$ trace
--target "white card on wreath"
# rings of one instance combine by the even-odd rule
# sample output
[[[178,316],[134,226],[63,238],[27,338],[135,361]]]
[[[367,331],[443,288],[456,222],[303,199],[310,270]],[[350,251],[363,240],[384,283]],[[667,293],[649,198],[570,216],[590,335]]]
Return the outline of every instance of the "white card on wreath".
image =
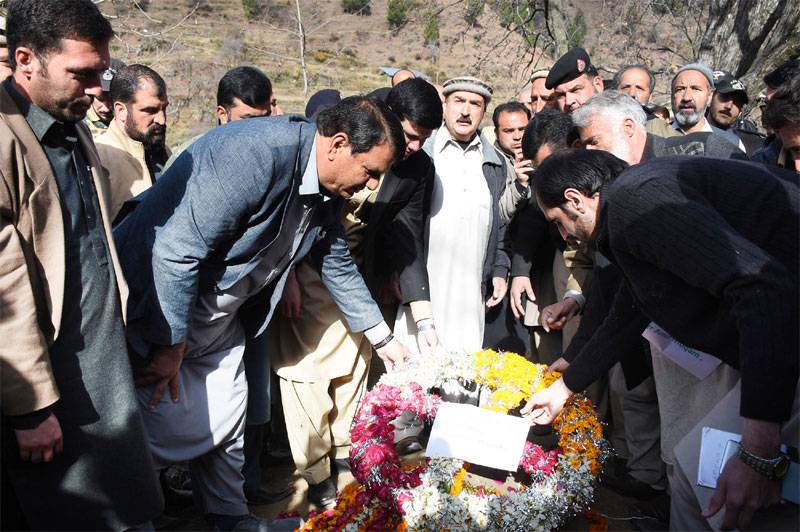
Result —
[[[440,404],[426,449],[426,456],[458,458],[467,462],[508,471],[516,471],[523,452],[530,426],[529,420],[500,413],[465,404],[444,402]]]
[[[641,335],[660,351],[664,355],[702,381],[721,364],[721,360],[707,353],[685,346],[652,321]]]

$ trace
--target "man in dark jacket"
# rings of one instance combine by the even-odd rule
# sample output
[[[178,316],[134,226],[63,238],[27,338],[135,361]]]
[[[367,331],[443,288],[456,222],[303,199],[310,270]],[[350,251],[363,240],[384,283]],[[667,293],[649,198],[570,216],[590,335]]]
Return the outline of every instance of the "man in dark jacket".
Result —
[[[659,355],[659,367],[679,369],[655,373],[663,425],[689,430],[729,392],[730,385],[715,396],[708,393],[721,382],[715,377],[720,369],[738,370],[741,380],[741,422],[742,444],[736,457],[727,462],[718,481],[717,490],[703,516],[710,517],[726,506],[722,528],[748,527],[755,511],[780,500],[780,480],[788,467],[788,458],[778,452],[781,441],[780,423],[791,418],[798,377],[798,304],[790,294],[798,293],[798,217],[800,213],[800,189],[793,175],[753,163],[702,158],[669,157],[631,167],[606,152],[577,152],[554,155],[534,175],[538,200],[547,218],[555,222],[564,236],[597,241],[598,250],[620,269],[625,280],[615,297],[610,314],[557,383],[532,397],[522,412],[536,423],[549,423],[575,389],[579,390],[615,363],[617,340],[657,327],[685,347],[688,357]],[[677,513],[674,501],[671,516],[673,528],[688,524],[692,508],[684,507]],[[697,358],[709,365],[705,377],[693,367]],[[685,483],[677,468],[671,481],[674,486]],[[663,399],[678,389],[682,395],[666,405]],[[675,415],[671,425],[664,418],[664,411]],[[695,524],[704,522],[697,507]],[[705,401],[692,401],[691,397],[706,397]]]
[[[612,389],[621,397],[625,432],[629,455],[626,466],[630,471],[630,477],[621,470],[615,475],[608,475],[604,477],[610,487],[623,493],[654,501],[652,487],[662,491],[665,487],[664,467],[661,456],[672,463],[672,449],[665,449],[662,453],[659,443],[659,414],[649,349],[646,341],[638,334],[617,345],[621,361],[620,367],[612,369],[611,376]],[[646,116],[634,99],[619,91],[607,91],[592,98],[572,115],[586,149],[601,149],[614,154],[632,165],[642,163],[654,158],[670,155],[687,154],[723,158],[743,158],[741,151],[727,140],[708,132],[694,133],[679,137],[663,138],[647,133],[645,129]],[[592,287],[578,332],[563,357],[553,368],[562,372],[566,367],[565,362],[573,360],[605,318],[621,281],[619,270],[598,252]],[[651,502],[653,509],[660,506]]]

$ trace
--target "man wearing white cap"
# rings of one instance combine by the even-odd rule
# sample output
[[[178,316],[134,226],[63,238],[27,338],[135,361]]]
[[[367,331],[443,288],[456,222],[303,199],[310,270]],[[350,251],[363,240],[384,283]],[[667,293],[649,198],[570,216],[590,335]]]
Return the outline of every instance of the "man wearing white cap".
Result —
[[[548,89],[545,85],[546,79],[549,73],[549,69],[540,69],[533,72],[531,76],[530,93],[532,116],[546,108],[558,109],[553,96],[553,89]]]
[[[426,264],[430,283],[430,300],[440,342],[448,350],[468,353],[480,350],[484,345],[485,308],[497,306],[507,293],[506,277],[511,263],[505,249],[505,223],[500,212],[500,199],[506,187],[506,162],[478,130],[492,96],[492,88],[481,80],[471,77],[457,77],[445,82],[443,92],[445,96],[444,125],[433,134],[423,148],[433,160],[436,169],[431,197]],[[416,335],[416,327],[409,308],[405,306],[400,309],[394,332],[399,337]]]

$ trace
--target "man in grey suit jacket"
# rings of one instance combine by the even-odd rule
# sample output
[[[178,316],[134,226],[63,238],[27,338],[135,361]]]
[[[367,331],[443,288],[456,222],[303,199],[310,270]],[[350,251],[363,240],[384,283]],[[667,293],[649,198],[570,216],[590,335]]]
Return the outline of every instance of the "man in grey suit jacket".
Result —
[[[220,530],[251,525],[243,492],[242,451],[247,392],[242,359],[246,337],[263,333],[279,300],[290,267],[309,253],[316,260],[320,273],[352,331],[364,333],[389,368],[403,364],[407,351],[391,334],[349,254],[340,219],[341,202],[365,186],[374,190],[381,175],[402,155],[405,144],[401,124],[384,103],[363,97],[350,97],[320,114],[316,126],[298,117],[257,118],[217,127],[189,147],[141,200],[139,207],[114,230],[124,272],[131,286],[127,334],[151,448],[157,467],[189,459],[194,490],[205,511]],[[163,395],[168,387],[171,400]]]

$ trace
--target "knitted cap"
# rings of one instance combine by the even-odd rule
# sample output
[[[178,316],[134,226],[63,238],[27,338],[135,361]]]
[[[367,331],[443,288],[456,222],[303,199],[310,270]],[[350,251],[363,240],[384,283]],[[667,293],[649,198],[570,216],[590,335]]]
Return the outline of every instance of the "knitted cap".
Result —
[[[531,74],[530,79],[531,82],[536,80],[537,79],[547,78],[549,74],[549,69],[538,69]]]
[[[715,88],[714,77],[713,71],[707,66],[703,64],[699,63],[691,63],[685,65],[678,70],[673,78],[673,84],[674,81],[680,73],[691,70],[699,72],[704,75],[708,81],[709,85],[712,90]]]
[[[461,91],[471,92],[483,96],[487,106],[492,99],[493,89],[486,82],[474,77],[464,76],[455,78],[445,81],[442,91],[445,97],[454,92]]]

